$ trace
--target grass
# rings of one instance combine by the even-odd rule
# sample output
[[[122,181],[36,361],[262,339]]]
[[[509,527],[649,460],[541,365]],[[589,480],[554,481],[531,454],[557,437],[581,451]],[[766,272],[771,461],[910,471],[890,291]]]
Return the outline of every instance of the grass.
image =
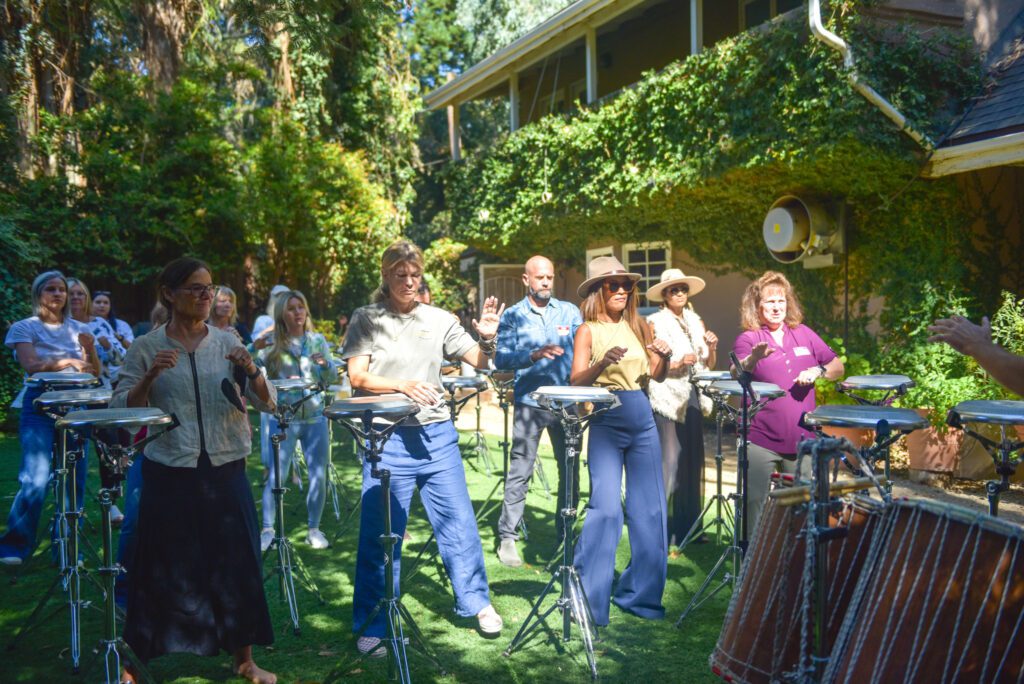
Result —
[[[484,641],[474,630],[474,620],[461,620],[452,613],[452,592],[438,561],[402,583],[404,601],[448,674],[444,677],[412,649],[411,666],[414,682],[585,682],[590,680],[578,631],[567,645],[543,630],[508,659],[502,654],[550,577],[543,567],[554,551],[554,503],[536,483],[526,500],[530,540],[519,544],[525,567],[513,569],[502,566],[494,555],[498,509],[486,518],[481,529],[493,603],[506,622],[500,639]],[[386,681],[384,660],[351,666],[353,648],[351,608],[357,522],[349,527],[329,550],[313,551],[303,541],[305,530],[304,496],[292,490],[286,497],[286,517],[290,537],[327,601],[322,606],[303,589],[298,589],[302,634],[293,636],[287,610],[273,581],[266,585],[276,637],[273,647],[256,649],[257,663],[277,673],[282,684],[323,682],[334,671],[350,682]],[[663,681],[678,682],[714,682],[706,661],[718,636],[729,596],[724,592],[700,608],[677,630],[672,625],[721,552],[719,547],[710,544],[688,547],[685,556],[670,560],[664,602],[667,612],[665,621],[644,621],[612,607],[610,627],[602,631],[596,654],[601,680],[611,682]],[[97,681],[102,671],[94,667],[87,677],[72,677],[68,666],[66,612],[61,612],[25,637],[15,650],[5,651],[0,680],[8,682]],[[48,560],[48,544],[43,543],[28,566],[0,577],[0,643],[6,646],[56,575]],[[229,656],[207,658],[175,654],[154,660],[149,667],[158,681],[181,684],[241,680],[231,674]],[[6,513],[16,491],[20,450],[16,436],[0,436],[0,508]],[[336,443],[332,454],[348,496],[341,506],[351,505],[359,486],[359,470],[349,443]],[[82,621],[83,662],[88,663],[103,626],[99,610],[88,610]],[[494,479],[476,470],[474,459],[466,461],[470,492],[477,506],[493,487]],[[408,527],[414,541],[406,544],[405,553],[417,550],[430,534],[429,526],[417,501]],[[247,469],[258,502],[261,469],[254,454]],[[329,501],[321,525],[329,538],[339,529]],[[540,451],[553,487],[558,474],[549,447]],[[624,568],[630,556],[626,532],[618,550],[618,569]],[[488,437],[494,463],[502,463],[496,436]],[[91,498],[86,505],[88,517],[98,523],[99,507]],[[98,489],[94,458],[90,458],[90,492]],[[84,596],[99,603],[99,593],[86,586]],[[561,632],[557,612],[548,620],[553,630]],[[584,502],[588,480],[583,476]]]

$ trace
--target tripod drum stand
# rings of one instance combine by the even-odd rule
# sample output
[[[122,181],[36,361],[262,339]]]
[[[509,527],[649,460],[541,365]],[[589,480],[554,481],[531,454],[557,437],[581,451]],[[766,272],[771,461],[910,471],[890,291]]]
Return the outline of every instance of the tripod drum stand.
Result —
[[[380,539],[385,563],[383,595],[356,635],[357,640],[362,637],[381,613],[385,615],[387,626],[386,641],[390,676],[396,675],[401,684],[410,684],[411,676],[406,650],[405,627],[409,630],[413,645],[426,655],[438,669],[442,670],[440,663],[427,650],[424,638],[408,610],[402,605],[394,574],[394,548],[399,541],[392,529],[391,507],[390,470],[379,467],[383,446],[402,421],[419,411],[419,407],[404,395],[393,394],[389,395],[360,397],[335,401],[324,413],[330,420],[341,422],[362,446],[364,459],[371,464],[370,476],[380,481],[383,521],[383,529]]]
[[[997,516],[1000,496],[1002,492],[1008,490],[1010,485],[1009,479],[1015,472],[1020,460],[1019,451],[1024,445],[1017,432],[1012,433],[1019,438],[1015,440],[1008,438],[1008,428],[1024,425],[1024,402],[1004,400],[974,400],[960,403],[950,411],[947,421],[951,426],[963,429],[966,434],[974,438],[988,450],[994,462],[996,473],[1000,479],[987,482],[986,487],[990,515]],[[996,442],[964,424],[977,423],[999,426],[1000,440]],[[1019,453],[1015,458],[1014,452]]]
[[[104,599],[104,629],[98,652],[102,654],[106,684],[116,684],[121,681],[122,656],[128,659],[137,673],[146,681],[154,681],[141,662],[118,635],[116,621],[115,586],[116,578],[124,569],[113,560],[113,546],[110,510],[113,498],[120,494],[120,483],[133,456],[147,444],[178,425],[177,419],[156,408],[130,408],[126,409],[98,409],[73,412],[57,421],[58,428],[75,431],[94,442],[101,460],[108,466],[117,482],[112,489],[100,489],[97,497],[101,507],[101,525],[103,549],[103,565],[97,570],[103,579]],[[127,447],[118,444],[107,444],[101,436],[101,431],[123,428],[130,429],[147,427],[147,438]]]
[[[581,581],[574,565],[574,545],[569,537],[577,511],[571,505],[574,488],[573,460],[579,456],[583,433],[593,417],[619,405],[618,399],[606,389],[593,387],[563,387],[549,386],[540,388],[530,395],[541,407],[558,415],[561,419],[565,435],[566,474],[564,483],[566,507],[559,512],[567,535],[562,545],[562,561],[534,603],[526,619],[504,653],[507,657],[524,644],[530,635],[542,625],[546,626],[546,619],[556,608],[562,612],[562,641],[569,642],[573,621],[579,626],[592,679],[598,676],[594,647],[597,631]],[[560,594],[553,604],[541,614],[540,610],[546,597],[553,589],[556,582],[560,583]],[[589,402],[595,406],[590,415],[581,415],[582,405]]]
[[[55,509],[52,524],[52,543],[56,549],[58,572],[52,583],[25,622],[18,630],[8,648],[13,649],[27,633],[64,609],[68,608],[70,623],[70,651],[72,671],[78,673],[80,665],[81,610],[88,604],[81,599],[81,577],[85,576],[102,591],[102,586],[79,564],[79,503],[77,499],[77,471],[84,449],[69,449],[67,429],[59,425],[55,428],[50,482],[54,493]],[[58,422],[69,413],[77,409],[104,407],[110,401],[111,391],[103,389],[45,390],[34,402],[35,408]],[[58,587],[62,587],[68,599],[48,616],[39,619],[41,612],[49,603]],[[94,381],[94,376],[81,373]]]
[[[284,516],[284,493],[288,490],[283,485],[281,467],[281,443],[286,439],[288,426],[302,405],[322,390],[314,382],[300,378],[271,380],[271,384],[280,392],[303,391],[303,396],[297,401],[290,404],[279,401],[275,417],[279,429],[271,437],[273,457],[273,468],[274,486],[272,490],[276,509],[274,538],[266,553],[276,552],[277,563],[272,571],[267,574],[265,581],[276,573],[281,597],[287,602],[294,635],[300,634],[298,601],[296,595],[294,578],[296,574],[305,587],[323,605],[324,600],[312,577],[307,570],[286,535]]]

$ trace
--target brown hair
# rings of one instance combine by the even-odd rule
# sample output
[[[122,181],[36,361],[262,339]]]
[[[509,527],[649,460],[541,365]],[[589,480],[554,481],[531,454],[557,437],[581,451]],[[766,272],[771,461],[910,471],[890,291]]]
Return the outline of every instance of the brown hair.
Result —
[[[759,330],[763,324],[760,315],[760,308],[764,292],[773,289],[782,289],[787,302],[787,311],[784,324],[793,329],[802,323],[803,317],[802,308],[791,284],[782,273],[775,271],[767,271],[748,285],[741,300],[740,311],[741,326],[746,330]]]
[[[389,298],[389,293],[385,275],[390,273],[403,263],[408,263],[418,267],[422,273],[424,267],[423,254],[419,247],[407,240],[399,240],[387,247],[381,256],[381,284],[373,294],[372,301],[378,303],[386,302]]]
[[[645,346],[652,341],[648,326],[638,313],[636,301],[637,297],[636,282],[633,290],[629,294],[623,316],[636,337]],[[603,290],[604,279],[591,285],[585,298],[580,306],[582,317],[585,322],[595,321],[599,320],[599,315],[606,312]]]

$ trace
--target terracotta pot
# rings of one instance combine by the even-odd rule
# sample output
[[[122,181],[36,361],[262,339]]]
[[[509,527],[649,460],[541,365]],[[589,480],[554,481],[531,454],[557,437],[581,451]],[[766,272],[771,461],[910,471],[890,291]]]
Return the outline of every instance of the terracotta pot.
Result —
[[[830,426],[824,428],[824,432],[830,436],[838,438],[845,438],[851,442],[855,447],[862,447],[871,445],[874,440],[874,431],[869,429],[836,427]]]
[[[963,435],[962,431],[950,428],[946,430],[944,434],[940,433],[933,426],[911,432],[906,438],[910,469],[937,472],[954,472],[958,466],[959,454],[963,440]],[[927,409],[913,409],[920,415],[927,418],[931,412]]]

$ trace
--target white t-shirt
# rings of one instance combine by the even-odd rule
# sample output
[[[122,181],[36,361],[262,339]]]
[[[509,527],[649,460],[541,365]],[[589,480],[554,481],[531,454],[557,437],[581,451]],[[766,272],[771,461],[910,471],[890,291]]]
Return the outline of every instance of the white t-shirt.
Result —
[[[39,360],[57,360],[69,358],[85,360],[84,350],[78,340],[79,333],[90,333],[87,325],[66,317],[62,324],[51,324],[42,322],[37,315],[14,323],[9,330],[5,339],[5,345],[13,351],[19,343],[31,343]],[[13,407],[20,408],[20,393]]]

